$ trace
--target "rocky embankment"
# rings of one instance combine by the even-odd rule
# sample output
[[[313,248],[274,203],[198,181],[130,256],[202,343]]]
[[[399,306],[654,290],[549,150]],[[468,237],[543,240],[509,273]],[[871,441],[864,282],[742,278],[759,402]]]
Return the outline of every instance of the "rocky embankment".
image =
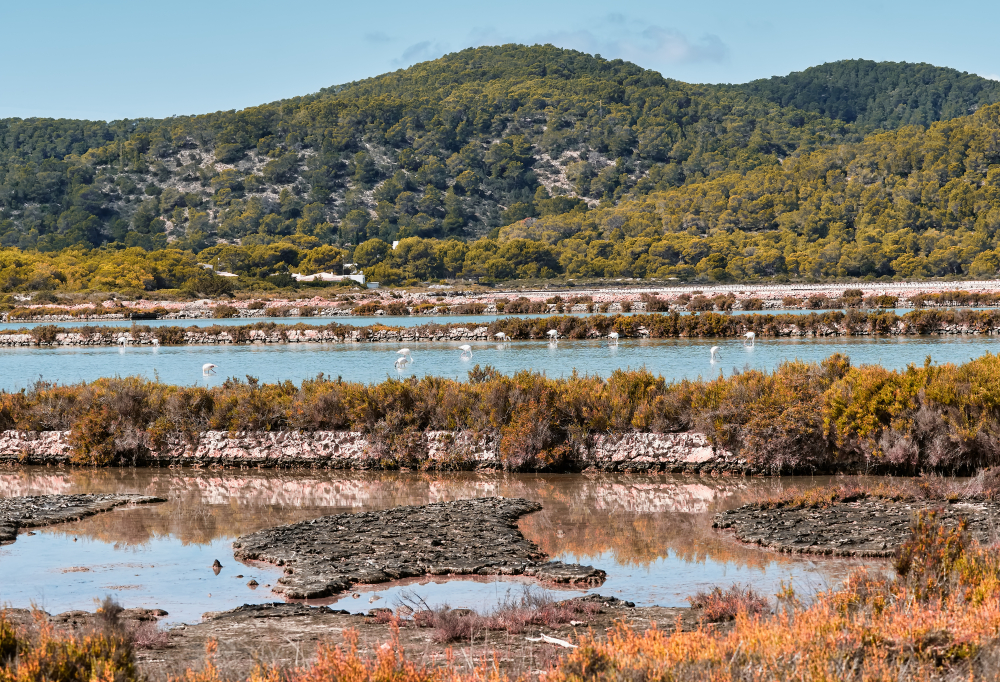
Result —
[[[992,542],[1000,522],[1000,505],[994,503],[929,501],[899,502],[874,498],[867,498],[858,501],[837,503],[821,508],[797,507],[760,508],[753,504],[718,514],[713,523],[714,528],[732,530],[738,540],[783,553],[802,553],[854,557],[891,557],[909,536],[917,512],[938,510],[940,520],[947,526],[956,527],[960,519],[966,519],[970,536],[982,542]]]
[[[345,590],[354,584],[374,584],[427,575],[527,575],[548,582],[591,585],[604,583],[605,573],[592,567],[544,561],[544,554],[516,528],[519,517],[542,509],[539,503],[516,498],[483,498],[414,506],[403,506],[382,511],[335,515],[243,535],[233,543],[235,557],[242,561],[263,561],[285,567],[285,574],[272,590],[291,599],[317,599]]]
[[[529,321],[510,317],[487,325],[433,324],[406,327],[383,325],[353,326],[336,323],[320,325],[260,323],[241,325],[198,327],[95,327],[62,328],[42,326],[27,330],[0,330],[0,347],[42,347],[200,345],[258,345],[300,343],[346,344],[371,343],[406,344],[425,342],[498,341],[497,334],[503,332],[506,341],[520,340],[548,341],[547,329],[561,330],[558,338],[603,339],[613,330],[620,338],[742,338],[747,331],[753,331],[758,339],[830,337],[1000,335],[1000,314],[996,311],[959,311],[918,311],[899,316],[894,313],[816,312],[800,315],[751,314],[736,316],[710,312],[687,316],[659,313],[630,316],[567,317],[535,318]]]
[[[7,498],[0,500],[0,543],[10,543],[16,541],[18,529],[41,527],[78,520],[125,505],[132,505],[165,502],[163,498],[131,494],[78,494],[76,495],[49,495]]]
[[[243,432],[207,431],[195,435],[193,440],[186,434],[168,434],[162,448],[148,450],[140,457],[120,464],[153,466],[298,467],[364,470],[381,470],[390,459],[383,443],[362,432],[336,431]],[[576,468],[610,472],[734,473],[753,473],[746,461],[724,450],[718,450],[700,433],[637,433],[626,434],[597,434],[592,437],[587,451],[579,453]],[[492,470],[505,468],[497,437],[477,436],[469,432],[428,431],[421,434],[418,442],[409,443],[414,458],[423,468],[442,470]],[[0,432],[0,464],[70,464],[72,454],[68,431],[25,432],[12,430]]]
[[[380,328],[302,329],[277,327],[271,330],[234,328],[224,331],[206,331],[195,328],[185,329],[180,337],[170,343],[177,345],[283,344],[288,343],[393,343],[447,341],[484,341],[492,340],[487,326],[471,327],[432,327],[393,329]],[[76,331],[58,332],[46,338],[30,333],[0,333],[0,347],[61,346],[160,346],[159,336],[153,331],[134,332],[121,329],[109,329],[102,332],[85,333]]]

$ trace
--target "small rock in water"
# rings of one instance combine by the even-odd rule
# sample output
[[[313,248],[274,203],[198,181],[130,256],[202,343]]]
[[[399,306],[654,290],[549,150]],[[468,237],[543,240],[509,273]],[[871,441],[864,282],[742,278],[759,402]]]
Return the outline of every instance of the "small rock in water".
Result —
[[[259,584],[256,580],[252,579],[246,585],[252,589],[255,589]]]
[[[242,574],[238,574],[240,575],[236,575],[235,578],[240,579],[244,577]]]
[[[352,596],[355,600],[356,599],[360,598],[361,595],[357,593],[353,593]]]
[[[370,597],[369,602],[370,603],[372,603],[382,598],[379,595],[375,594]]]
[[[221,568],[223,567],[221,563],[220,563],[218,559],[215,559],[212,565],[213,568]]]

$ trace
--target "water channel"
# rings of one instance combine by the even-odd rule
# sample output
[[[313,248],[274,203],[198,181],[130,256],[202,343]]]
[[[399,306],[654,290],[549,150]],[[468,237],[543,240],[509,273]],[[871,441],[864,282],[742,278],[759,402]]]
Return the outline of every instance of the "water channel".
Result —
[[[483,496],[522,497],[539,501],[544,510],[521,518],[519,529],[553,559],[592,565],[608,572],[607,582],[588,591],[634,601],[640,605],[685,606],[686,597],[715,585],[750,584],[768,596],[790,581],[804,596],[837,585],[859,561],[781,555],[746,546],[711,528],[712,513],[741,504],[774,486],[812,487],[829,481],[821,478],[752,479],[622,475],[540,475],[368,473],[142,469],[97,470],[26,467],[0,471],[0,496],[117,492],[147,493],[167,498],[167,503],[120,509],[75,522],[21,533],[15,543],[0,548],[0,604],[16,607],[37,606],[54,614],[73,609],[94,610],[95,600],[110,594],[126,607],[159,607],[169,612],[166,622],[197,622],[204,612],[226,610],[243,604],[278,601],[269,588],[281,574],[276,567],[242,564],[234,559],[231,542],[242,533],[325,515]],[[401,598],[417,595],[433,607],[440,604],[484,610],[526,589],[547,590],[559,599],[581,594],[585,591],[542,587],[528,579],[484,577],[473,580],[437,576],[397,584],[371,585],[319,602],[356,612],[398,604]],[[216,576],[210,565],[217,558],[224,567]],[[252,577],[261,585],[254,590],[246,585]]]
[[[472,342],[472,359],[460,359],[459,342],[408,343],[414,361],[399,372],[394,367],[400,345],[382,343],[177,346],[116,348],[112,347],[0,348],[0,389],[19,390],[40,379],[68,383],[87,381],[106,376],[140,375],[169,383],[186,385],[222,383],[226,377],[251,375],[268,382],[291,380],[297,383],[320,373],[350,381],[379,382],[388,378],[430,375],[464,380],[474,364],[489,365],[508,375],[521,370],[537,370],[555,378],[573,373],[606,376],[616,369],[643,367],[670,380],[709,378],[747,368],[771,370],[787,360],[820,361],[836,352],[849,356],[854,364],[878,364],[898,370],[912,363],[922,364],[928,355],[935,363],[962,363],[1000,348],[1000,342],[993,336],[856,337],[759,339],[754,347],[744,346],[740,339],[706,339],[622,340],[616,347],[605,340],[565,340],[553,345],[540,340],[506,343]],[[209,362],[218,365],[216,376],[202,377],[201,365]],[[719,362],[711,362],[710,347],[719,346]]]

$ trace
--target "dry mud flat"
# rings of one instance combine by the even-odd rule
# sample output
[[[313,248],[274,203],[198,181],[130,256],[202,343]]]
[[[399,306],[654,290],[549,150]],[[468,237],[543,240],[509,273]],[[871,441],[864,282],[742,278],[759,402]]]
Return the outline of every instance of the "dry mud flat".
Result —
[[[263,561],[286,567],[285,574],[272,590],[290,599],[312,599],[326,597],[349,588],[353,584],[372,584],[427,575],[529,575],[548,582],[595,585],[603,583],[606,573],[592,567],[544,561],[544,554],[516,528],[520,516],[542,509],[537,502],[514,498],[483,498],[416,506],[404,506],[381,511],[334,515],[243,535],[233,543],[235,557],[242,561]]]
[[[834,504],[821,508],[783,507],[763,509],[750,505],[717,514],[712,527],[733,531],[737,539],[773,550],[788,553],[804,553],[852,557],[891,557],[908,537],[916,514],[922,511],[938,511],[940,520],[947,526],[955,527],[963,517],[968,522],[968,533],[976,540],[986,543],[994,541],[1000,529],[1000,504],[981,502],[959,502],[929,501],[903,502],[869,498],[861,500]]]
[[[212,660],[226,679],[245,679],[259,663],[286,670],[307,665],[315,656],[318,644],[347,645],[347,633],[356,633],[358,653],[367,658],[383,652],[382,646],[393,638],[393,625],[378,617],[288,603],[245,605],[230,611],[206,615],[202,623],[171,628],[150,648],[137,648],[136,655],[141,672],[152,681],[182,678],[186,670],[201,670],[206,663],[206,645],[213,641],[217,649]],[[524,674],[532,677],[570,650],[540,638],[544,635],[573,643],[590,634],[601,639],[621,621],[641,632],[655,625],[662,630],[693,629],[699,626],[700,612],[688,608],[638,607],[611,597],[591,595],[579,600],[588,606],[589,614],[572,624],[530,627],[520,632],[483,631],[470,640],[442,641],[435,630],[416,626],[411,619],[400,621],[398,631],[399,644],[410,659],[430,666],[446,666],[468,670],[484,662],[492,666],[495,654],[498,665],[513,678]],[[47,618],[58,629],[85,633],[102,626],[94,613],[72,611]],[[161,618],[164,611],[128,608],[118,615],[125,625],[132,628]],[[35,627],[35,616],[27,609],[9,609],[6,616],[20,627]],[[729,623],[711,626],[727,629]]]
[[[50,495],[7,498],[0,500],[0,544],[15,542],[18,529],[40,527],[73,521],[111,510],[121,506],[165,502],[163,498],[131,494],[79,494],[75,495]]]

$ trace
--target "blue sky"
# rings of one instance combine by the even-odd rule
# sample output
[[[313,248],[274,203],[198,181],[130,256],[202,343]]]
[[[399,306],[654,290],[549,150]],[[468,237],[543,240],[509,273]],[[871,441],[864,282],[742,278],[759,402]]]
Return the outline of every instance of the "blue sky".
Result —
[[[739,82],[786,73],[820,63],[849,58],[925,62],[1000,78],[1000,42],[995,39],[1000,3],[980,2],[931,3],[926,0],[812,3],[771,0],[698,2],[627,0],[611,3],[586,0],[547,2],[520,0],[492,3],[447,0],[358,2],[187,0],[168,2],[0,0],[0,117],[44,116],[101,119],[200,113],[251,106],[390,71],[471,46],[507,43],[546,43],[626,59],[670,77],[691,82]]]

